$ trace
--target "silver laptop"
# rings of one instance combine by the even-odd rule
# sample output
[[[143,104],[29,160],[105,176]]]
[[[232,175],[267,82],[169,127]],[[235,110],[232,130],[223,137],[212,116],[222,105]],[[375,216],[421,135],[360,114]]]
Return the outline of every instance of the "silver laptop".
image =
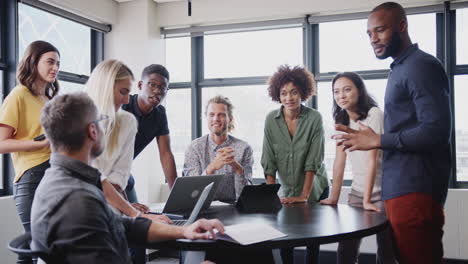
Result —
[[[166,203],[163,203],[151,208],[151,211],[166,214],[175,214],[184,216],[188,216],[194,207],[201,193],[208,184],[213,183],[213,185],[201,209],[201,210],[208,209],[214,197],[216,191],[224,175],[204,175],[202,176],[193,176],[177,177]]]
[[[196,204],[187,220],[173,220],[173,224],[182,226],[183,225],[189,225],[193,223],[197,219],[198,215],[210,192],[214,184],[213,182],[211,183],[205,187],[202,192],[198,199]]]

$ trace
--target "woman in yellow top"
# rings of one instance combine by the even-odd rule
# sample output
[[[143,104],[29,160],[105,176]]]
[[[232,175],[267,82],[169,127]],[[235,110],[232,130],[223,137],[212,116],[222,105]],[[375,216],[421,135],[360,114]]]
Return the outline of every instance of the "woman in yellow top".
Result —
[[[48,140],[44,138],[38,138],[43,132],[40,122],[40,114],[44,104],[58,94],[59,86],[57,79],[60,63],[60,53],[53,45],[44,41],[35,41],[28,46],[17,68],[17,79],[19,84],[13,89],[5,99],[0,110],[0,153],[12,153],[12,159],[15,171],[14,190],[14,197],[20,218],[26,231],[30,231],[30,211],[35,191],[44,174],[45,170],[49,167],[50,149]],[[18,259],[18,263],[29,263],[32,259]]]

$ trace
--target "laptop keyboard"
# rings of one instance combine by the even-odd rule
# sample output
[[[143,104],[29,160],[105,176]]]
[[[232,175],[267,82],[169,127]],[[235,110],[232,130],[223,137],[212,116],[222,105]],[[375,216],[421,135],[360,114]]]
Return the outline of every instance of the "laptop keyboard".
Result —
[[[173,220],[172,223],[173,221],[173,225],[182,226],[188,221],[186,220]]]

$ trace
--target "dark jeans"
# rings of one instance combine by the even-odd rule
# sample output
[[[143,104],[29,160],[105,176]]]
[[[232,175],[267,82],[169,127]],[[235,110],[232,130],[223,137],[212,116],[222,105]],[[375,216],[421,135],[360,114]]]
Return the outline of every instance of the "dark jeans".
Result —
[[[125,192],[127,196],[129,202],[132,203],[138,203],[138,200],[136,192],[134,187],[135,183],[134,177],[131,175],[130,175]]]
[[[24,173],[18,182],[14,183],[13,187],[14,197],[16,205],[17,210],[21,221],[26,232],[31,232],[31,210],[35,192],[38,186],[44,175],[46,169],[50,168],[49,160],[43,163],[31,168]],[[33,260],[29,257],[19,256],[17,263],[33,263]]]
[[[319,263],[319,245],[314,245],[316,246],[308,246],[307,249],[305,259],[305,263]],[[294,248],[282,248],[280,252],[281,252],[281,256],[283,263],[287,264],[294,263]],[[319,199],[319,201],[326,199],[329,195],[329,187],[326,187],[321,195]]]
[[[142,264],[146,263],[146,249],[144,248],[130,248],[130,253],[132,260],[133,264]],[[125,192],[130,203],[137,203],[138,201],[137,195],[135,190],[134,187],[135,183],[134,178],[132,175],[130,175]]]

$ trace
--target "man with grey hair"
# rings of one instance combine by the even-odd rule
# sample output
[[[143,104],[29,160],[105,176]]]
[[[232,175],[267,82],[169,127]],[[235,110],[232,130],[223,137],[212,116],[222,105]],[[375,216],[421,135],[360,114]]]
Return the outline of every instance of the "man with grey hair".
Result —
[[[215,194],[214,199],[229,202],[235,201],[239,196],[244,186],[250,183],[252,178],[253,150],[247,142],[234,137],[228,134],[234,129],[233,109],[233,105],[227,97],[218,95],[210,99],[207,104],[205,110],[205,114],[209,131],[208,134],[192,141],[185,153],[183,176],[207,175],[214,174],[221,174],[225,175]]]
[[[47,170],[36,192],[32,207],[31,220],[32,249],[46,252],[49,257],[46,261],[50,263],[131,263],[128,251],[128,243],[139,246],[152,242],[182,238],[195,239],[204,239],[215,238],[214,228],[223,232],[223,225],[217,219],[211,220],[201,219],[191,225],[182,227],[155,222],[141,217],[132,218],[115,214],[107,204],[101,188],[99,171],[89,165],[104,150],[103,132],[100,122],[106,122],[107,116],[99,115],[91,98],[86,93],[77,93],[57,96],[46,104],[41,115],[41,123],[52,148],[51,168]]]

